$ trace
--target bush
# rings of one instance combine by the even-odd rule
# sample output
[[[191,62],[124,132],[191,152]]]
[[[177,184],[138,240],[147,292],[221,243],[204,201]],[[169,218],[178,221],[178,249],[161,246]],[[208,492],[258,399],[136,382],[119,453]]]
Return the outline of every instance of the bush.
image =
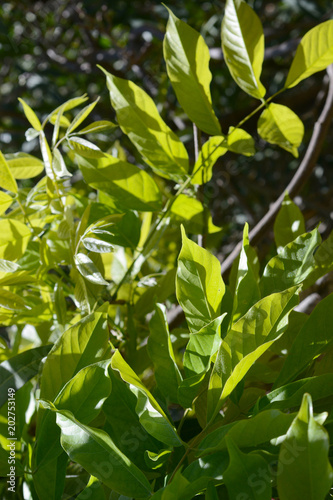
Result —
[[[0,224],[0,320],[3,326],[0,372],[1,434],[0,463],[2,498],[57,499],[122,499],[126,498],[179,499],[328,499],[333,477],[330,461],[331,407],[333,394],[332,349],[333,294],[325,296],[308,315],[298,305],[300,297],[333,269],[333,235],[322,241],[318,228],[306,233],[303,215],[292,198],[314,168],[333,114],[333,76],[329,67],[330,86],[322,113],[316,125],[306,153],[291,183],[264,218],[251,232],[245,223],[242,243],[222,265],[225,274],[230,270],[227,285],[221,277],[221,265],[214,252],[224,233],[212,220],[205,188],[217,160],[229,151],[248,157],[255,154],[255,140],[242,126],[258,112],[258,133],[263,140],[283,148],[297,158],[304,131],[303,123],[291,109],[274,101],[277,96],[333,62],[333,21],[327,21],[308,31],[299,44],[283,88],[268,98],[260,78],[264,54],[264,39],[261,21],[245,2],[228,0],[222,26],[222,48],[230,73],[241,89],[258,101],[257,109],[224,134],[213,110],[210,90],[209,51],[202,37],[170,11],[163,47],[168,76],[180,105],[193,124],[195,155],[193,166],[183,142],[162,119],[152,99],[135,84],[104,71],[117,123],[102,120],[82,127],[98,101],[88,104],[72,118],[72,110],[84,104],[88,97],[73,98],[50,113],[42,123],[27,103],[20,100],[31,127],[26,132],[27,140],[39,140],[42,160],[27,153],[0,154],[1,215]],[[252,243],[275,216],[274,231],[277,254],[259,258]],[[135,165],[119,142],[111,140],[118,126],[134,146],[142,164]],[[111,148],[104,152],[95,143],[101,133],[110,133]],[[95,142],[85,139],[95,134]]]

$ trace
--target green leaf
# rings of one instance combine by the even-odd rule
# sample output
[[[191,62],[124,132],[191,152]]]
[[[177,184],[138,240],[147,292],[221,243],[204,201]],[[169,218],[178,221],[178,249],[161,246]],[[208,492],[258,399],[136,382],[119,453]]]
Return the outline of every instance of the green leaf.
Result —
[[[107,79],[107,85],[110,92],[111,102],[117,114],[117,118],[122,131],[128,136],[145,160],[157,174],[176,181],[183,179],[189,168],[187,152],[183,144],[161,118],[154,102],[145,92],[132,82],[117,77],[109,73],[100,67],[105,74]]]
[[[75,136],[71,136],[68,138],[68,142],[71,148],[78,154],[86,158],[99,158],[104,157],[104,154],[99,147],[95,145],[95,144],[80,137]]]
[[[31,232],[29,228],[24,224],[14,219],[2,219],[0,222],[0,259],[10,260],[14,261],[19,259],[24,253],[27,247],[29,241],[31,237]]]
[[[66,128],[70,125],[70,121],[63,115],[61,115],[60,118],[59,122],[60,127]],[[49,121],[52,125],[56,125],[54,124],[56,123],[58,114],[54,114],[50,117]]]
[[[94,102],[88,105],[79,112],[75,117],[69,126],[66,135],[68,135],[74,131],[75,129],[79,127],[82,122],[86,119],[93,110],[98,102],[100,98],[98,97]]]
[[[25,300],[19,295],[6,289],[0,288],[0,307],[6,308],[6,309],[19,311],[20,310],[27,308]]]
[[[311,273],[315,267],[314,252],[321,240],[321,238],[317,228],[310,232],[300,236],[280,250],[278,255],[272,258],[267,264],[264,270],[261,280],[261,288],[264,296],[270,293],[284,290],[292,286],[301,284]]]
[[[167,449],[157,453],[155,453],[148,450],[146,450],[145,456],[145,460],[148,467],[154,470],[157,469],[161,468],[170,458],[170,454],[172,453],[172,450]]]
[[[279,498],[281,500],[302,500],[305,498],[311,500],[324,500],[329,492],[333,482],[333,471],[328,458],[329,446],[329,437],[327,432],[323,426],[314,418],[311,397],[309,394],[304,394],[302,404],[298,414],[289,429],[286,438],[283,442],[280,449],[277,476],[277,483]]]
[[[100,285],[107,285],[109,284],[103,277],[94,263],[87,255],[82,253],[79,253],[74,256],[75,263],[77,268],[82,276],[92,283]]]
[[[4,156],[0,150],[0,187],[17,194],[18,190],[17,184],[14,177]]]
[[[290,198],[287,191],[274,223],[274,234],[277,247],[283,247],[287,245],[305,232],[305,224],[303,214],[298,207]]]
[[[25,115],[32,127],[37,131],[41,131],[42,127],[40,122],[34,111],[31,108],[23,99],[19,98],[18,99],[21,104],[22,104]]]
[[[113,369],[117,370],[124,381],[138,389],[140,396],[136,390],[136,395],[138,399],[136,410],[139,416],[141,425],[145,428],[148,433],[155,437],[159,436],[158,439],[163,442],[171,446],[181,446],[182,443],[175,430],[169,421],[161,407],[149,391],[144,385],[139,378],[123,358],[118,350],[112,355],[111,365]]]
[[[264,140],[272,144],[276,144],[287,151],[291,152],[294,157],[298,158],[298,148],[302,141],[304,134],[304,125],[297,115],[288,107],[280,104],[270,103],[262,113],[258,121],[258,133]]]
[[[91,476],[89,481],[86,487],[82,491],[76,498],[76,500],[87,500],[88,498],[92,498],[95,500],[105,500],[105,495],[103,487],[100,481],[99,481],[93,476]]]
[[[4,361],[0,365],[0,407],[2,407],[8,399],[8,389],[12,388],[16,391],[32,378],[38,373],[40,363],[43,357],[45,357],[52,347],[51,345],[47,345],[31,349],[25,351]]]
[[[205,497],[205,500],[219,500],[218,498],[218,494],[213,482],[209,482],[207,486]]]
[[[168,402],[177,403],[178,401],[177,393],[178,387],[182,380],[182,378],[175,360],[166,315],[166,308],[161,304],[156,304],[155,308],[155,312],[149,324],[150,334],[148,338],[148,353],[154,365],[155,371],[155,378],[159,389]]]
[[[317,249],[314,254],[314,261],[313,270],[305,280],[304,285],[304,290],[313,284],[321,277],[333,270],[333,231],[331,231],[329,237],[321,243]]]
[[[109,253],[113,251],[114,247],[114,246],[107,242],[97,238],[90,237],[86,237],[82,239],[82,242],[84,246],[88,251],[100,253]]]
[[[19,270],[20,269],[20,265],[14,262],[8,260],[0,259],[0,281],[2,277],[3,277],[1,273],[13,273]]]
[[[167,7],[169,14],[169,18],[163,45],[164,55],[168,75],[175,92],[178,100],[181,106],[192,122],[196,124],[198,128],[210,135],[216,135],[221,133],[220,125],[214,113],[210,91],[210,84],[212,77],[209,67],[209,61],[210,59],[209,50],[202,36],[196,31],[184,22],[179,19]]]
[[[210,380],[208,394],[208,407],[207,411],[208,419],[214,419],[226,399],[244,377],[252,365],[272,344],[278,338],[282,335],[288,324],[288,315],[298,302],[298,287],[293,287],[281,293],[273,294],[261,300],[256,304],[241,318],[235,323],[227,334],[220,347]]]
[[[207,224],[207,233],[210,234],[221,231],[221,228],[214,225],[213,223],[211,214],[209,213],[207,218],[203,204],[198,200],[183,194],[179,194],[171,206],[171,212],[174,219],[183,223],[187,231],[193,234],[202,234],[205,225]]]
[[[308,33],[305,34],[297,48],[295,56],[286,79],[285,88],[290,88],[298,84],[299,82],[315,73],[324,69],[332,63],[333,63],[333,20],[328,20],[311,29]]]
[[[243,237],[243,244],[238,263],[238,269],[236,278],[234,299],[233,306],[232,321],[235,322],[241,317],[260,299],[259,278],[257,270],[253,263],[253,253],[256,251],[251,247],[250,247],[248,235],[248,224],[245,223]]]
[[[57,178],[70,177],[71,177],[72,174],[68,171],[64,160],[63,157],[58,148],[54,148],[53,151],[53,159],[52,164],[54,172]]]
[[[211,454],[218,452],[225,451],[227,448],[226,436],[230,437],[237,446],[244,449],[253,448],[258,448],[265,443],[269,442],[273,439],[285,434],[294,418],[295,414],[286,414],[278,410],[265,410],[255,416],[224,425],[212,431],[203,439],[199,445],[200,456]]]
[[[12,197],[6,193],[2,191],[0,191],[0,216],[4,214],[8,208],[12,205],[13,201],[14,201]]]
[[[61,445],[69,456],[71,460],[78,463],[92,475],[98,478],[100,481],[111,489],[123,495],[132,496],[138,498],[144,498],[151,494],[150,484],[144,475],[115,445],[109,436],[104,431],[87,426],[76,420],[71,412],[64,410],[58,410],[54,407],[53,411],[57,411],[57,423],[61,430]]]
[[[184,311],[191,332],[197,332],[204,326],[220,315],[220,307],[225,288],[220,271],[220,264],[217,258],[187,238],[183,227],[182,230],[182,248],[178,260],[176,287],[177,298]]]
[[[111,130],[117,127],[117,124],[114,123],[110,121],[104,120],[100,121],[96,121],[91,123],[91,124],[77,132],[78,135],[92,133],[97,133],[104,132],[110,130]]]
[[[228,437],[227,442],[230,459],[229,466],[223,475],[223,479],[228,491],[228,497],[232,500],[238,500],[241,498],[245,498],[249,500],[271,500],[272,496],[272,488],[270,482],[266,480],[271,476],[270,466],[263,457],[255,453],[246,454],[240,451],[235,443]],[[265,480],[261,479],[264,475]]]
[[[331,326],[333,322],[333,294],[331,294],[320,301],[311,314],[303,326],[295,339],[284,364],[275,383],[275,387],[284,385],[294,379],[304,370],[308,367],[311,362],[331,345],[333,341],[332,336]]]
[[[241,0],[227,0],[222,26],[222,47],[226,63],[232,76],[241,89],[253,97],[260,99],[265,95],[266,91],[260,80],[262,65],[264,57],[264,38],[263,29],[259,18],[250,6]]]
[[[194,174],[191,180],[191,184],[203,184],[208,183],[212,176],[212,170],[218,158],[225,154],[228,150],[227,145],[227,138],[221,135],[209,138],[203,145],[201,149],[193,170]]]
[[[244,130],[240,128],[230,127],[228,132],[227,139],[227,146],[228,150],[233,152],[237,154],[241,154],[245,156],[253,156],[255,153],[255,147],[254,140],[251,135]]]
[[[63,497],[65,483],[68,458],[67,454],[64,452],[53,460],[35,470],[33,474],[33,484],[38,496],[38,500],[58,500]]]
[[[42,161],[35,157],[31,155],[26,153],[21,152],[13,154],[6,155],[7,163],[15,179],[29,179],[37,176],[41,174],[44,169],[44,165]]]
[[[47,399],[53,401],[60,391],[63,386],[84,367],[104,359],[108,349],[108,340],[109,336],[106,326],[106,316],[104,312],[97,312],[86,317],[66,330],[60,338],[56,341],[45,362],[42,373],[40,395],[42,399]]]
[[[120,209],[126,211],[130,210],[151,211],[158,210],[162,207],[161,200],[161,194],[154,180],[143,170],[134,165],[117,159],[108,154],[104,157],[97,160],[90,159],[89,161],[80,158],[78,161],[85,180],[92,187],[106,192],[115,202]]]

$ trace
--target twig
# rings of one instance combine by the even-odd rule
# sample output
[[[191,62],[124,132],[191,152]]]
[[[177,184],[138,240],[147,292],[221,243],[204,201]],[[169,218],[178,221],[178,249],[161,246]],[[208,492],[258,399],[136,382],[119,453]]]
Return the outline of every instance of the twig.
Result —
[[[313,133],[304,157],[295,174],[287,186],[276,201],[272,205],[268,211],[264,216],[249,233],[249,237],[250,243],[255,244],[258,242],[270,227],[278,212],[283,201],[286,190],[291,198],[295,196],[301,189],[309,178],[315,166],[320,153],[330,125],[333,118],[333,64],[326,69],[329,76],[329,87],[324,107],[319,117],[314,126]],[[237,257],[241,249],[241,242],[239,242],[231,253],[224,261],[221,266],[221,274],[226,274],[230,270],[233,263]]]

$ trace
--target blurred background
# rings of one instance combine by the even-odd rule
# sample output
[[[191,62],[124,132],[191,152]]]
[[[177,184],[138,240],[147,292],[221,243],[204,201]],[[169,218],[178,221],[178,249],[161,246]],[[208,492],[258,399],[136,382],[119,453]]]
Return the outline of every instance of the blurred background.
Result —
[[[67,99],[87,93],[91,101],[102,96],[92,115],[91,120],[116,119],[110,105],[104,77],[96,65],[101,64],[106,70],[136,83],[152,96],[166,122],[182,139],[193,157],[193,133],[191,124],[180,108],[167,78],[163,57],[162,44],[168,16],[167,11],[160,2],[141,0],[96,0],[92,1],[52,0],[32,2],[15,0],[2,3],[0,7],[0,149],[5,153],[24,151],[40,156],[37,141],[26,142],[24,133],[28,125],[17,99],[21,97],[27,101],[41,119]],[[244,126],[255,138],[257,152],[252,159],[229,153],[221,158],[214,170],[214,178],[205,188],[215,223],[223,229],[216,244],[222,259],[239,240],[245,220],[253,227],[283,190],[297,168],[306,148],[315,122],[323,106],[327,89],[327,78],[323,71],[281,95],[276,101],[288,106],[299,115],[304,123],[306,132],[298,159],[277,147],[269,145],[259,138],[256,131],[257,115]],[[249,4],[255,9],[264,26],[266,49],[262,80],[269,96],[282,87],[298,41],[312,27],[333,17],[332,0],[285,0],[279,1],[249,0]],[[213,76],[211,88],[214,107],[225,133],[256,107],[257,102],[240,90],[233,81],[223,60],[220,39],[220,30],[224,7],[224,1],[169,0],[167,4],[175,14],[202,34],[211,51],[211,69]],[[333,125],[310,181],[295,200],[305,215],[308,231],[321,222],[320,230],[325,238],[331,230],[333,215]],[[97,136],[96,142],[105,151],[119,138],[131,161],[141,164],[130,142],[118,130]],[[269,233],[261,243],[262,252],[266,252],[272,240]]]

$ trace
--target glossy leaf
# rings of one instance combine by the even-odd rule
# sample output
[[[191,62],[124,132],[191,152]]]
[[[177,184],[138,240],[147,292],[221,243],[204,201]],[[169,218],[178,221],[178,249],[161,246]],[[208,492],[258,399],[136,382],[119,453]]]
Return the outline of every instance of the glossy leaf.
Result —
[[[19,221],[14,219],[2,219],[0,222],[0,259],[10,260],[14,261],[19,259],[24,253],[27,247],[29,241],[31,237],[31,231],[26,225]]]
[[[155,378],[159,389],[168,402],[178,403],[177,393],[178,387],[182,380],[182,377],[176,363],[170,336],[166,314],[166,308],[161,304],[156,304],[155,308],[155,312],[149,324],[150,334],[148,340],[148,353],[154,365],[155,371]]]
[[[300,500],[306,498],[310,500],[324,500],[329,492],[333,482],[333,471],[328,458],[329,446],[329,437],[327,432],[323,426],[314,418],[311,397],[309,394],[304,394],[302,404],[298,414],[287,432],[286,438],[281,445],[277,475],[277,483],[279,498],[281,500]]]
[[[287,193],[286,193],[280,209],[274,223],[274,234],[277,247],[283,247],[287,245],[305,232],[305,224],[303,214],[296,204],[292,201]]]
[[[16,193],[18,192],[18,188],[14,177],[4,156],[0,150],[0,187],[9,191]]]
[[[19,98],[18,99],[19,101],[23,107],[23,111],[24,111],[26,117],[33,128],[37,131],[41,131],[42,127],[40,122],[35,113],[31,108],[23,99]]]
[[[209,67],[209,61],[210,59],[209,50],[202,36],[196,31],[184,22],[179,19],[168,8],[169,16],[163,47],[168,76],[175,91],[178,100],[181,106],[192,122],[196,124],[198,128],[210,135],[216,135],[221,133],[220,125],[214,113],[210,91],[210,84],[212,77]]]
[[[220,315],[220,307],[225,288],[221,275],[219,262],[215,256],[192,241],[188,239],[182,227],[182,248],[178,260],[176,287],[177,298],[184,311],[189,327],[192,332],[197,332],[204,326]]]
[[[39,175],[43,172],[44,168],[43,162],[39,159],[29,154],[20,152],[15,154],[6,155],[8,165],[15,179],[29,179],[35,177]]]
[[[93,143],[87,140],[80,137],[75,136],[71,136],[68,140],[70,147],[77,153],[82,156],[86,158],[99,158],[104,157],[104,153],[102,152],[100,148]]]
[[[226,63],[233,78],[242,90],[254,97],[260,99],[264,96],[266,92],[264,87],[260,81],[261,70],[264,57],[264,37],[262,25],[258,17],[250,6],[245,2],[241,0],[227,0],[225,12],[222,25],[222,47]]]
[[[72,133],[75,129],[77,129],[80,125],[89,115],[92,112],[99,100],[99,98],[97,98],[94,102],[88,105],[79,112],[75,117],[69,126],[67,131],[67,135]]]
[[[273,294],[261,300],[256,304],[241,318],[234,324],[226,336],[221,345],[213,370],[210,381],[208,395],[208,407],[207,411],[208,419],[213,419],[217,414],[223,403],[246,374],[252,365],[270,346],[274,341],[282,335],[288,324],[288,315],[298,302],[298,287],[293,287],[281,293]]]
[[[89,251],[99,253],[108,253],[113,251],[114,247],[114,246],[107,242],[97,238],[90,237],[82,238],[82,242],[85,248]]]
[[[38,373],[40,363],[43,357],[45,357],[52,347],[51,345],[46,345],[27,350],[2,362],[0,365],[0,406],[1,408],[8,399],[8,389],[12,388],[16,391],[20,389],[21,387]]]
[[[331,294],[320,301],[311,314],[306,322],[301,329],[293,343],[283,366],[275,383],[275,388],[283,385],[295,379],[312,361],[329,347],[333,343],[331,327],[333,320],[333,294]]]
[[[78,463],[92,475],[96,477],[104,484],[113,490],[121,494],[138,498],[146,498],[151,492],[150,484],[144,475],[114,444],[110,438],[104,431],[87,426],[76,420],[71,412],[64,410],[59,410],[52,408],[57,414],[57,423],[61,430],[61,445],[69,456],[71,460]]]
[[[182,179],[189,169],[188,156],[184,146],[178,138],[165,123],[160,116],[154,102],[145,92],[132,82],[117,77],[107,72],[102,67],[107,79],[107,85],[110,92],[111,102],[117,114],[117,118],[122,131],[126,133],[145,160],[157,174],[170,179],[177,180]]]
[[[113,129],[117,127],[118,126],[114,123],[110,121],[104,120],[100,121],[97,121],[93,122],[84,128],[79,131],[77,131],[77,135],[92,133],[98,133],[108,131]]]
[[[171,213],[174,219],[183,223],[187,231],[194,234],[203,234],[204,226],[207,225],[206,229],[208,234],[212,234],[221,231],[221,228],[213,224],[211,213],[207,214],[202,203],[195,198],[190,197],[184,194],[179,194],[171,206]]]
[[[68,170],[65,163],[64,159],[58,148],[54,148],[53,151],[53,163],[52,161],[53,170],[57,178],[70,177],[72,175]]]
[[[276,144],[282,148],[292,153],[295,158],[299,157],[298,148],[302,141],[304,133],[304,126],[302,122],[296,114],[291,109],[286,106],[274,103],[270,103],[266,109],[262,113],[258,121],[258,133],[264,140],[272,144]]]
[[[94,500],[105,500],[105,495],[104,490],[102,484],[98,479],[93,476],[91,476],[89,481],[87,485],[83,491],[75,498],[78,500],[85,500],[88,498],[94,498]]]
[[[194,174],[191,180],[191,184],[203,184],[209,182],[212,176],[212,170],[217,160],[228,151],[227,144],[227,140],[224,136],[220,135],[209,138],[203,145],[201,149],[197,160],[193,169]]]
[[[13,201],[14,201],[12,197],[6,193],[2,191],[0,191],[0,216],[4,214],[8,208],[12,205]]]
[[[272,258],[265,267],[261,281],[261,288],[264,296],[270,293],[281,291],[286,289],[292,286],[300,284],[308,277],[315,267],[314,252],[321,240],[318,230],[314,229],[312,232],[304,234],[300,236],[280,250],[278,255]]]
[[[223,475],[223,479],[228,491],[228,496],[230,500],[238,500],[242,497],[251,500],[271,500],[272,496],[272,490],[270,482],[266,478],[270,476],[270,468],[265,459],[258,454],[254,453],[245,454],[238,449],[237,445],[233,442],[231,438],[227,438],[227,442],[230,459],[229,466]],[[261,479],[263,475],[265,480]]]
[[[134,165],[117,159],[109,155],[105,155],[104,159],[90,160],[79,159],[79,165],[86,182],[95,189],[99,189],[106,192],[115,202],[120,209],[129,210],[152,211],[161,209],[161,194],[154,180],[143,170]]]
[[[298,84],[299,82],[315,73],[324,69],[332,63],[333,63],[333,20],[328,20],[311,29],[308,33],[305,34],[297,48],[293,61],[286,79],[285,88],[290,88]]]
[[[85,278],[92,283],[99,285],[108,285],[108,283],[103,277],[94,263],[87,255],[82,253],[79,253],[74,256],[75,263],[77,268],[81,274]]]

